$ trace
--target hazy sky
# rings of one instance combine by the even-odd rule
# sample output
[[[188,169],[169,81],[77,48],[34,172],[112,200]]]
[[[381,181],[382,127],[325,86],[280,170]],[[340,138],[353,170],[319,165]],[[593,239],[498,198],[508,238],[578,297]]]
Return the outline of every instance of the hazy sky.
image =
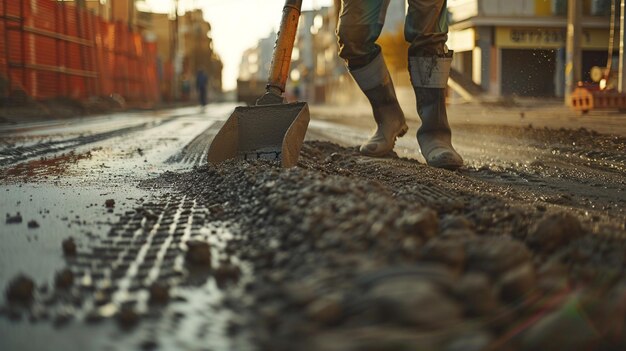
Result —
[[[235,88],[238,74],[238,69],[243,51],[255,45],[259,39],[268,35],[273,28],[278,28],[284,0],[179,0],[180,12],[185,9],[199,8],[203,10],[205,19],[211,23],[215,49],[224,62],[223,81],[224,89],[230,90]],[[173,8],[173,0],[144,0],[145,5],[150,9],[156,12],[171,12]],[[330,5],[333,0],[304,0],[303,5],[304,9],[309,9]]]

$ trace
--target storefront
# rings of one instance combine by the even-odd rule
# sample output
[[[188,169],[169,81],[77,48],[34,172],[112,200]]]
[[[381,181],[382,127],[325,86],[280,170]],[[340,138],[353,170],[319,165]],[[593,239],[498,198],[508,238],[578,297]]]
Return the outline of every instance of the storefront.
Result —
[[[500,54],[500,95],[537,96],[550,97],[563,96],[565,81],[565,50],[567,34],[565,28],[532,28],[498,27],[495,32],[495,46]],[[594,65],[606,65],[609,36],[608,30],[598,29],[584,29],[582,36],[582,64],[583,80],[589,81],[589,72]]]
[[[454,68],[480,85],[490,94],[496,96],[559,97],[563,96],[565,83],[565,59],[566,27],[490,26],[477,26],[460,30],[451,29],[449,36],[448,46],[455,51]],[[609,37],[609,28],[584,28],[582,40],[582,72],[584,81],[590,81],[589,72],[593,66],[606,66]]]

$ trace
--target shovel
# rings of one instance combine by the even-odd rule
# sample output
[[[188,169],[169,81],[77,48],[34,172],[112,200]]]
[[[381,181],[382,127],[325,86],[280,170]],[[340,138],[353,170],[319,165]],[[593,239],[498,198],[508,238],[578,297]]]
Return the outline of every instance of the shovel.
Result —
[[[291,167],[296,166],[310,118],[307,102],[286,103],[283,96],[291,62],[291,57],[300,15],[302,0],[286,0],[276,44],[275,44],[268,82],[265,94],[258,99],[255,106],[245,107],[237,107],[216,135],[211,144],[208,153],[208,162],[215,164],[229,159],[254,160],[258,159],[279,160],[282,167]]]

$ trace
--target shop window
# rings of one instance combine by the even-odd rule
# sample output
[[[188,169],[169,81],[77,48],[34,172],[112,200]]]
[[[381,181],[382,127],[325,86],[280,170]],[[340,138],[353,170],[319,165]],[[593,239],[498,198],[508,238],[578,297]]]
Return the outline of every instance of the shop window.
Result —
[[[583,5],[583,15],[602,16],[609,16],[611,11],[611,0],[584,0]],[[567,16],[568,0],[552,0],[552,11],[553,15],[562,16]]]
[[[613,0],[592,0],[591,5],[591,15],[596,16],[610,16],[611,10],[611,1]]]

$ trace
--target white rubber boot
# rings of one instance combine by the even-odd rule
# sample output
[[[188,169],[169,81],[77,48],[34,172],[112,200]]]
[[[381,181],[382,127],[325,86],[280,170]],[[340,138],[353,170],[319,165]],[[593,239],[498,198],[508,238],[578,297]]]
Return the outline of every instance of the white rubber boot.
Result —
[[[377,124],[376,130],[369,140],[360,146],[360,151],[363,155],[378,157],[386,155],[394,149],[396,138],[404,136],[408,130],[404,115],[397,100],[392,80],[383,59],[382,54],[379,54],[373,61],[366,66],[350,71],[352,76],[366,96],[371,104],[374,117]]]
[[[417,133],[417,138],[422,154],[430,166],[453,170],[463,167],[463,160],[453,147],[451,141],[451,130],[447,118],[445,99],[445,88],[447,84],[452,56],[451,52],[445,57],[409,57],[409,64],[412,83],[416,96],[417,108],[422,124]]]

